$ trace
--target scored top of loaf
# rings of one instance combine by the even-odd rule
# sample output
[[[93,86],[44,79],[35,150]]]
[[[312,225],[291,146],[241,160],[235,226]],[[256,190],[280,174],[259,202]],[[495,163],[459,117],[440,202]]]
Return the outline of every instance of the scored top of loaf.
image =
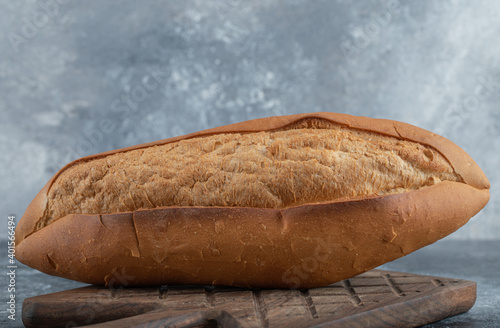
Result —
[[[248,193],[249,185],[245,179],[241,180],[243,191],[240,199],[234,198],[235,203],[239,202],[244,206],[258,206],[280,208],[317,201],[341,201],[355,194],[380,194],[397,193],[415,189],[444,180],[458,181],[478,189],[489,189],[489,183],[483,172],[468,154],[452,142],[436,134],[402,122],[353,116],[339,113],[319,112],[265,118],[242,122],[201,131],[186,135],[110,151],[85,157],[71,162],[53,176],[30,204],[16,229],[19,242],[56,219],[72,211],[75,204],[93,212],[99,208],[112,212],[118,210],[130,211],[135,208],[161,206],[156,194],[144,193],[141,182],[147,183],[148,170],[134,170],[147,173],[127,188],[124,187],[131,177],[129,172],[116,172],[115,176],[122,176],[122,181],[125,185],[116,184],[107,187],[107,192],[118,187],[119,194],[114,195],[116,207],[98,205],[107,200],[104,192],[99,192],[98,182],[89,189],[84,186],[93,179],[108,176],[106,166],[96,166],[93,171],[81,169],[93,162],[120,161],[121,157],[134,156],[148,153],[148,149],[171,149],[173,144],[179,144],[177,153],[191,143],[196,143],[196,138],[217,148],[203,156],[210,157],[220,151],[236,150],[233,139],[252,133],[264,140],[272,134],[276,137],[300,133],[293,138],[282,137],[281,143],[298,143],[290,146],[290,154],[277,147],[279,143],[262,145],[270,156],[273,151],[275,160],[281,156],[288,156],[297,151],[296,146],[302,144],[308,151],[298,150],[302,156],[309,154],[314,157],[315,150],[310,153],[318,138],[300,138],[300,134],[311,133],[318,135],[331,133],[339,138],[347,133],[352,139],[360,138],[366,142],[377,139],[375,145],[388,156],[385,164],[379,163],[376,172],[381,171],[380,180],[360,176],[358,172],[366,172],[365,162],[370,156],[363,156],[362,162],[353,160],[359,153],[350,159],[354,166],[344,166],[344,174],[351,171],[350,177],[367,179],[360,186],[342,191],[334,188],[329,191],[328,197],[318,196],[317,191],[323,187],[321,176],[311,171],[319,167],[322,174],[326,169],[318,158],[310,158],[300,163],[307,163],[301,170],[310,179],[302,179],[298,185],[296,180],[284,178],[278,185],[283,187],[276,196],[276,191],[270,191],[268,187],[259,186],[259,178],[253,181],[253,193]],[[190,183],[186,180],[179,192],[170,192],[183,197],[165,197],[171,201],[188,204],[187,192],[191,185],[201,193],[203,184],[197,183],[191,178]],[[206,178],[191,165],[179,166],[175,159],[164,166],[168,171],[177,166],[187,176],[189,171],[202,182]],[[242,159],[237,168],[234,158],[236,151],[229,156],[234,161],[220,161],[225,175],[232,170],[241,170]],[[87,182],[75,183],[62,183],[66,174],[80,176]],[[58,199],[73,189],[78,193],[68,197],[61,208]],[[215,201],[214,192],[204,192],[204,201]],[[390,176],[400,176],[397,184],[391,184]],[[295,163],[291,159],[289,168],[296,176]],[[217,138],[228,140],[226,145],[217,145]],[[402,163],[403,170],[399,173],[393,168]],[[369,181],[380,181],[381,185],[369,186]],[[263,175],[279,179],[283,174]],[[224,196],[219,201],[226,200],[226,206],[233,206]],[[257,156],[263,160],[266,152],[261,152]],[[124,165],[132,171],[138,167]],[[354,185],[352,180],[342,180]],[[312,129],[332,131],[308,131]],[[244,149],[245,145],[239,145],[238,149]],[[205,146],[197,150],[210,149]],[[102,194],[101,200],[95,195]],[[151,160],[159,160],[152,155]],[[383,167],[393,169],[384,171]],[[201,169],[209,168],[197,165]],[[107,197],[114,197],[111,192]],[[362,148],[353,147],[358,151]]]
[[[442,155],[431,147],[371,132],[359,130],[322,120],[307,119],[279,130],[244,133],[228,133],[205,136],[110,155],[73,166],[64,171],[52,185],[48,195],[48,208],[41,222],[43,226],[68,214],[100,214],[122,212],[165,206],[214,206],[280,208],[335,200],[341,198],[398,193],[414,190],[446,180],[461,182],[460,178]]]

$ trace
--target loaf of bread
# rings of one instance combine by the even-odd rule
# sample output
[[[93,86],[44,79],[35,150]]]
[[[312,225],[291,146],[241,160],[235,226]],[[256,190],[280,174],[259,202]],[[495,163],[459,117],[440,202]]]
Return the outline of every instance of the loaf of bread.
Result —
[[[489,199],[489,182],[479,167],[464,151],[447,139],[406,123],[331,113],[313,113],[258,119],[90,156],[71,162],[54,175],[28,207],[17,228],[17,258],[22,262],[45,273],[97,285],[146,286],[168,284],[195,284],[282,288],[308,288],[326,285],[366,271],[407,254],[436,241],[455,231],[485,206]]]

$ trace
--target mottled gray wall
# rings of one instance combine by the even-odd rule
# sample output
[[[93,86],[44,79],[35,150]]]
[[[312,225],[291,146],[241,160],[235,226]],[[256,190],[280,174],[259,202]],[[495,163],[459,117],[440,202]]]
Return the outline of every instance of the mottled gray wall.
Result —
[[[468,151],[484,170],[493,185],[492,198],[487,208],[451,238],[499,238],[500,226],[496,213],[498,206],[500,118],[500,2],[496,1],[300,1],[199,0],[195,1],[3,1],[0,8],[0,149],[1,156],[0,185],[1,232],[5,231],[7,214],[13,213],[21,216],[29,202],[55,172],[68,161],[82,156],[253,118],[313,111],[334,111],[403,121],[443,134]]]

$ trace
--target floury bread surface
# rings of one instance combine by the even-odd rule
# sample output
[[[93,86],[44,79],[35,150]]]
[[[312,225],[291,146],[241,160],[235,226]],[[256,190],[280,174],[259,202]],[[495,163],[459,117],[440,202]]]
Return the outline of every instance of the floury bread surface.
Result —
[[[70,163],[53,177],[32,202],[18,225],[18,258],[23,262],[46,273],[95,284],[149,285],[178,283],[234,285],[256,287],[311,287],[325,285],[365,271],[431,243],[456,230],[485,205],[489,198],[489,183],[477,165],[465,152],[448,140],[429,132],[404,123],[331,113],[315,113],[277,117],[249,121],[91,156]],[[125,270],[128,278],[125,283],[119,279]]]
[[[431,148],[417,143],[329,124],[312,121],[309,128],[298,127],[281,131],[221,134],[206,136],[115,154],[73,166],[61,174],[51,187],[48,198],[48,211],[40,223],[41,227],[68,214],[99,214],[132,211],[163,206],[223,206],[238,207],[283,208],[303,204],[330,201],[340,198],[404,192],[435,184],[443,180],[460,181],[449,163],[437,152]]]

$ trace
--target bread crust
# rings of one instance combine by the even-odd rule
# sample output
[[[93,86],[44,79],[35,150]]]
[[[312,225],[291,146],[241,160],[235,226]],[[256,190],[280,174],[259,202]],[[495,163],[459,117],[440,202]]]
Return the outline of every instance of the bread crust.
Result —
[[[469,155],[449,140],[425,130],[400,122],[324,112],[266,118],[233,124],[190,134],[88,156],[69,163],[53,176],[31,203],[16,228],[17,246],[17,258],[22,262],[43,272],[93,284],[115,284],[138,286],[178,283],[191,283],[233,285],[257,287],[288,287],[305,288],[325,285],[365,271],[430,244],[456,230],[486,205],[489,199],[489,183],[485,175]],[[436,185],[418,190],[394,195],[359,197],[278,209],[231,207],[167,207],[123,213],[96,215],[70,214],[38,230],[37,225],[46,210],[48,193],[52,184],[63,171],[74,165],[116,153],[179,141],[185,139],[221,133],[238,133],[276,130],[312,117],[347,126],[431,146],[448,160],[464,183],[442,181]]]

